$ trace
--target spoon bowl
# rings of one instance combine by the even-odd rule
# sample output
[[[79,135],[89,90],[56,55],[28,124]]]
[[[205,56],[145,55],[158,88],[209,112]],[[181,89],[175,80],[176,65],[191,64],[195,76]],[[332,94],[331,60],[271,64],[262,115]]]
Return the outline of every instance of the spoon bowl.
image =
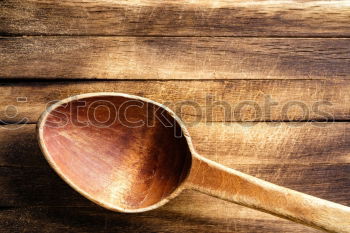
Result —
[[[91,200],[109,209],[125,212],[139,212],[153,209],[164,204],[181,190],[181,185],[188,176],[191,165],[191,152],[188,145],[190,138],[185,136],[186,129],[181,128],[181,124],[172,112],[164,107],[154,102],[138,97],[119,94],[98,93],[98,94],[81,95],[54,105],[40,118],[39,137],[46,158],[59,174],[75,189]]]
[[[37,127],[39,144],[46,159],[58,174],[71,186],[77,191],[89,199],[102,206],[111,210],[130,213],[147,211],[161,206],[176,196],[185,188],[192,189],[213,196],[316,228],[331,232],[350,233],[350,207],[338,204],[282,187],[223,166],[207,159],[197,154],[193,147],[188,131],[179,118],[168,108],[151,100],[141,97],[118,93],[94,93],[80,95],[68,98],[53,105],[42,114]]]

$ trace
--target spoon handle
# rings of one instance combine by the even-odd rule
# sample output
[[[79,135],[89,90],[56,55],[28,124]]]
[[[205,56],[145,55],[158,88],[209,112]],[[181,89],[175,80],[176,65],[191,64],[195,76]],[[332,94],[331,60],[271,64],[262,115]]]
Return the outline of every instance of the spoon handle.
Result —
[[[265,212],[319,229],[330,232],[345,233],[350,233],[350,207],[345,206],[318,198],[270,183],[232,169],[226,167],[212,161],[206,159],[200,156],[194,156],[193,159],[191,172],[187,180],[187,184],[193,189],[228,201]]]

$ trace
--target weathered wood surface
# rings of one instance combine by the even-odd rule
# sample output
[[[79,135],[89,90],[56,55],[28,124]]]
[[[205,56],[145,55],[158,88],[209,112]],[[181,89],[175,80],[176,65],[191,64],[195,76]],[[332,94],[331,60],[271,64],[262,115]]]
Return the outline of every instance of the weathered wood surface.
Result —
[[[302,233],[314,233],[321,232],[298,224],[294,224],[274,217],[259,217],[247,209],[246,215],[252,217],[257,217],[255,219],[247,218],[231,218],[244,210],[233,204],[206,206],[205,208],[208,213],[204,214],[196,208],[194,202],[188,203],[186,199],[193,200],[187,195],[183,195],[176,200],[177,203],[171,204],[173,207],[164,207],[160,210],[140,214],[130,215],[109,212],[95,206],[91,207],[30,207],[17,209],[5,209],[0,212],[0,223],[2,227],[2,232],[15,232],[25,230],[25,232],[84,232],[94,233],[97,232],[133,232],[137,233],[152,232],[201,232],[210,233],[214,232],[223,233],[239,232],[243,233],[252,232],[256,233],[271,232]],[[196,201],[202,202],[204,206],[208,201],[207,197],[203,197],[201,201],[197,195]],[[175,208],[185,202],[188,206],[181,208]],[[218,219],[214,216],[219,214],[227,218]]]
[[[274,36],[293,37],[297,36],[310,37],[350,37],[350,31],[349,21],[350,15],[350,6],[348,0],[330,1],[323,0],[317,1],[300,1],[296,0],[278,1],[229,1],[225,0],[215,1],[184,1],[180,2],[173,0],[159,2],[154,0],[130,1],[94,1],[90,0],[74,1],[64,0],[60,1],[50,0],[2,0],[0,4],[0,33],[7,35],[139,35],[199,36]]]
[[[92,232],[128,229],[133,232],[149,231],[174,232],[194,231],[213,232],[318,232],[309,228],[288,222],[269,215],[235,205],[195,192],[187,191],[161,209],[147,213],[132,215],[124,215],[103,210],[82,197],[62,181],[47,164],[38,147],[35,132],[35,124],[3,126],[0,129],[0,222],[3,227],[3,232],[9,232],[16,229],[27,229],[32,232],[42,229],[52,232],[58,232],[62,230]],[[206,157],[222,163],[228,166],[269,181],[349,206],[350,177],[349,142],[350,124],[346,122],[324,123],[322,127],[301,123],[283,123],[279,125],[261,122],[249,128],[236,123],[229,124],[215,123],[209,126],[204,123],[189,127],[197,151]]]
[[[1,37],[0,42],[0,77],[8,78],[87,79],[225,79],[337,79],[350,77],[350,39],[290,38],[233,38],[221,37],[217,38],[187,37]]]
[[[176,111],[176,103],[188,100],[197,102],[203,112],[197,112],[187,105],[180,115],[188,125],[198,152],[211,159],[260,178],[349,206],[350,173],[349,122],[254,123],[246,124],[231,121],[299,121],[346,121],[350,119],[349,104],[350,100],[349,73],[350,6],[348,0],[330,1],[299,1],[295,0],[279,1],[161,1],[103,1],[3,0],[0,3],[0,79],[0,121],[17,122],[26,117],[29,122],[35,123],[48,102],[87,92],[106,91],[124,92],[144,96],[166,104]],[[197,193],[188,191],[160,209],[147,213],[128,215],[110,212],[94,205],[69,188],[49,167],[39,151],[33,124],[2,126],[0,132],[0,232],[251,232],[319,232],[312,229]],[[241,118],[224,114],[220,106],[215,107],[211,116],[205,112],[211,99],[227,101],[233,109],[243,101],[254,101],[265,111],[266,95],[279,105],[271,105],[271,112],[263,112],[259,118],[251,108],[241,109]],[[283,107],[291,101],[301,101],[311,112],[306,117],[298,106],[290,108],[287,115],[282,114]],[[131,79],[127,81],[38,81],[44,79]],[[311,108],[321,102],[320,112],[316,113]],[[177,81],[173,79],[198,79],[198,81]],[[204,79],[221,79],[221,81],[199,81]],[[29,34],[35,37],[15,37]],[[17,78],[32,80],[26,82]]]
[[[205,123],[200,123],[188,127],[192,137],[194,146],[198,153],[213,160],[235,168],[236,164],[287,165],[299,165],[326,164],[333,165],[350,163],[350,159],[349,155],[350,151],[350,124],[347,122],[334,122],[330,123],[322,122],[317,125],[301,122],[297,123],[293,122],[276,123],[272,122],[261,122],[249,126],[239,123],[224,123],[214,122],[209,124]],[[47,167],[45,163],[38,146],[35,131],[35,124],[24,124],[22,125],[4,125],[0,127],[0,152],[2,156],[0,158],[0,166],[15,167]],[[276,172],[279,174],[283,174],[283,170]],[[280,179],[277,177],[271,177],[275,179]]]
[[[44,167],[40,168],[32,167],[0,167],[0,182],[2,186],[1,191],[0,207],[11,207],[16,208],[32,206],[90,206],[93,204],[81,197],[57,176],[47,163],[43,163]],[[325,199],[349,206],[348,194],[350,190],[349,175],[350,164],[328,164],[302,165],[296,164],[288,165],[278,164],[270,165],[252,164],[248,165],[240,164],[234,164],[233,168],[288,187],[300,191]],[[197,215],[206,214],[206,207],[200,202],[196,202],[197,193],[193,193],[186,204],[186,208],[197,208]],[[206,197],[208,202],[219,209],[228,204],[217,200]],[[235,218],[234,214],[231,216],[218,214],[217,218]],[[43,156],[40,154],[35,154],[27,152],[27,156]]]
[[[118,92],[143,96],[159,102],[168,106],[180,115],[187,124],[206,121],[309,121],[323,121],[346,120],[350,119],[349,105],[350,99],[350,83],[345,80],[328,81],[324,80],[252,80],[208,81],[138,81],[60,81],[50,82],[46,81],[36,82],[2,82],[0,86],[0,118],[3,122],[24,123],[36,122],[41,113],[53,102],[74,95],[93,92]]]

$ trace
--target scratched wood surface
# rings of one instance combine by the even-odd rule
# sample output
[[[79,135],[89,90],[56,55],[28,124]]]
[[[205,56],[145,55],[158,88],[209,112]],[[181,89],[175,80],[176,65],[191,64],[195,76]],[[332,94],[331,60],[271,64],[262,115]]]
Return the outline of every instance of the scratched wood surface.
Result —
[[[0,232],[253,232],[309,232],[319,231],[191,191],[186,191],[167,205],[155,211],[133,215],[116,213],[105,210],[86,200],[66,185],[49,167],[40,152],[36,140],[35,127],[38,117],[50,103],[75,94],[100,91],[122,92],[144,96],[167,105],[179,114],[189,128],[196,150],[204,156],[227,166],[287,187],[346,205],[350,206],[350,113],[349,109],[350,95],[350,5],[347,0],[329,1],[293,1],[163,1],[143,0],[139,1],[45,0],[1,0],[0,8]]]
[[[53,79],[58,77],[68,79],[80,78],[99,79],[199,79],[328,79],[350,78],[350,38],[334,38],[330,39],[320,38],[269,38],[195,37],[70,37],[0,37],[0,62],[2,66],[0,70],[0,77],[9,78],[40,78]]]
[[[37,81],[25,82],[21,81],[0,82],[0,106],[8,106],[0,109],[0,118],[3,122],[16,123],[20,122],[35,123],[38,118],[45,108],[56,101],[74,95],[93,92],[119,92],[143,96],[152,99],[168,106],[180,115],[185,122],[192,124],[197,122],[236,121],[346,121],[350,119],[350,113],[348,108],[350,99],[350,83],[346,80],[329,81],[325,80],[232,80],[228,81],[206,80],[201,80],[182,81],[178,80],[126,81],[67,81],[63,80],[55,81]]]
[[[349,19],[350,15],[350,6],[347,0],[332,1],[324,0],[315,1],[311,0],[261,1],[246,1],[242,0],[234,1],[225,0],[211,1],[195,1],[187,0],[179,2],[174,0],[159,1],[153,0],[112,1],[108,0],[95,1],[89,0],[72,1],[66,0],[57,1],[53,0],[1,0],[1,33],[9,35],[131,35],[206,36],[243,36],[326,37],[341,37],[350,35]]]
[[[72,231],[104,231],[104,226],[108,227],[107,232],[111,229],[137,231],[174,231],[233,232],[259,232],[283,230],[285,232],[314,232],[314,230],[268,215],[187,190],[171,203],[158,210],[128,217],[101,209],[82,197],[66,185],[47,165],[37,145],[34,124],[3,126],[0,130],[1,149],[0,158],[0,183],[4,190],[0,204],[2,208],[0,222],[8,226],[6,230],[28,228],[34,231],[42,224],[49,224],[42,228],[55,232],[67,228]],[[189,128],[198,152],[209,158],[236,169],[291,188],[347,205],[350,204],[348,197],[350,180],[348,173],[350,168],[349,159],[349,141],[350,125],[342,122],[324,123],[318,128],[310,124],[298,123],[298,125],[266,123],[262,122],[250,127],[236,123],[225,124],[220,122],[209,126],[204,123],[193,126]],[[58,210],[57,216],[53,211]]]

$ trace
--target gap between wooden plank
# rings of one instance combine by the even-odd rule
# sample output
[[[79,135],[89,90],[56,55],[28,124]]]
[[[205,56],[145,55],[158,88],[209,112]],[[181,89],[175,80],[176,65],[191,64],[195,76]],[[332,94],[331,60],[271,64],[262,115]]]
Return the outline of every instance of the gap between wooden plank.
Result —
[[[153,38],[151,37],[158,38],[197,38],[223,38],[246,39],[252,38],[261,39],[349,39],[350,35],[348,36],[211,36],[189,35],[139,35],[115,34],[105,35],[101,34],[87,35],[65,34],[39,34],[35,35],[27,34],[14,34],[16,33],[11,34],[1,33],[0,31],[0,38],[37,38],[35,37],[44,38],[51,38],[49,37],[58,38],[63,38],[67,37],[78,38],[91,38],[95,37],[108,38],[116,38],[120,37],[125,38],[125,37],[136,38]]]

